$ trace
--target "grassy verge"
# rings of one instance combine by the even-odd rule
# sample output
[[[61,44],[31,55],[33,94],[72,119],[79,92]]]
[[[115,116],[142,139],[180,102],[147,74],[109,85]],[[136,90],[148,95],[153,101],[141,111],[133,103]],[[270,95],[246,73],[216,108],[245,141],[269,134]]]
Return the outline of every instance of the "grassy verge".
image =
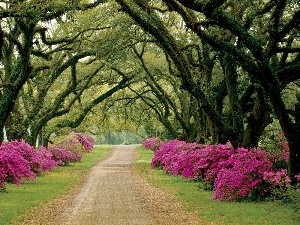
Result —
[[[151,169],[149,165],[153,156],[153,152],[144,150],[141,146],[139,149],[138,159],[136,163],[136,172],[144,177],[155,186],[161,188],[167,192],[176,195],[181,201],[185,202],[189,210],[197,211],[199,216],[203,220],[211,224],[239,224],[243,225],[256,224],[268,224],[285,225],[300,224],[300,216],[298,211],[297,213],[290,204],[285,204],[278,202],[264,201],[266,202],[235,202],[237,203],[212,201],[213,196],[213,192],[210,192],[199,189],[197,182],[184,180],[180,177],[176,177],[165,174],[162,170]]]
[[[11,184],[6,185],[6,192],[0,192],[0,225],[5,225],[21,221],[23,216],[31,207],[35,207],[61,196],[75,187],[83,176],[83,175],[87,173],[90,167],[100,160],[107,156],[112,146],[95,146],[95,149],[90,153],[83,153],[83,158],[82,162],[75,163],[64,167],[57,168],[53,171],[38,177],[35,182],[30,181],[26,181],[19,186]]]

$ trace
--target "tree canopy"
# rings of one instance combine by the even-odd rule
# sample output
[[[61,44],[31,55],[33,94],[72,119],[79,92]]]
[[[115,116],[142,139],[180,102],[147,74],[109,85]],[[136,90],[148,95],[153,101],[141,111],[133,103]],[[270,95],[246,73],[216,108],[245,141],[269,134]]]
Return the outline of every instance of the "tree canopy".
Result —
[[[102,124],[107,130],[111,129],[110,125],[118,121],[131,131],[146,130],[148,135],[160,134],[164,138],[177,138],[204,143],[221,143],[229,140],[234,146],[256,147],[269,126],[277,121],[289,144],[290,150],[290,173],[300,172],[299,134],[300,130],[299,101],[300,47],[300,3],[294,0],[280,0],[276,1],[260,0],[251,1],[221,0],[187,0],[140,0],[64,1],[54,0],[45,2],[37,0],[31,1],[11,1],[0,1],[1,13],[0,45],[1,49],[1,67],[0,126],[5,129],[9,138],[26,139],[33,144],[41,133],[48,140],[52,135],[72,129],[101,130],[98,123]]]

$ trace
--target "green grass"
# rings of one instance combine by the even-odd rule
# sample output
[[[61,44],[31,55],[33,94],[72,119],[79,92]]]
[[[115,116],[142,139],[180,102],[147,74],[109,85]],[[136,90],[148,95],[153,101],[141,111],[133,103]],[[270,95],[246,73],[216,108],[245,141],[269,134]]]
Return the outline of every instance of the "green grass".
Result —
[[[208,224],[239,224],[243,225],[258,224],[266,224],[287,225],[300,224],[300,217],[299,212],[295,212],[294,208],[289,204],[285,204],[278,202],[266,201],[253,203],[255,202],[227,202],[213,201],[213,192],[205,191],[198,188],[198,182],[184,180],[180,177],[175,177],[171,175],[167,175],[163,171],[155,169],[156,170],[151,169],[149,165],[153,156],[153,152],[144,150],[141,146],[139,149],[138,159],[136,163],[136,172],[147,179],[151,183],[155,186],[161,188],[167,192],[177,196],[179,200],[185,203],[189,210],[198,212],[199,217]]]
[[[24,215],[30,208],[39,206],[63,195],[74,188],[80,181],[83,176],[88,172],[90,167],[100,160],[107,156],[112,146],[106,146],[95,146],[95,149],[90,153],[83,153],[83,157],[82,162],[73,163],[67,166],[57,168],[53,171],[45,174],[37,178],[35,182],[31,181],[25,181],[19,186],[12,184],[6,185],[6,192],[0,192],[0,225],[6,225],[22,221]]]

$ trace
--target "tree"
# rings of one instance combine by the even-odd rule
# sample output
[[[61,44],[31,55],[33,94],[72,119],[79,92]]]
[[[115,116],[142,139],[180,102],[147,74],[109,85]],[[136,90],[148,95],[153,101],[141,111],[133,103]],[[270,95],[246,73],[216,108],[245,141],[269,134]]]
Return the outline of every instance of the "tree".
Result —
[[[175,11],[181,15],[186,25],[190,29],[203,41],[217,51],[224,53],[223,68],[227,69],[227,85],[232,83],[235,70],[233,63],[240,68],[248,75],[256,93],[257,106],[263,106],[265,102],[269,101],[275,114],[288,141],[290,149],[290,173],[291,177],[300,172],[299,157],[299,132],[290,116],[282,98],[281,93],[288,83],[299,80],[299,50],[296,37],[299,32],[300,10],[296,10],[300,5],[294,1],[265,2],[261,4],[257,1],[247,1],[240,3],[229,1],[205,1],[164,0],[166,11]],[[199,102],[206,114],[218,129],[236,146],[241,145],[243,138],[240,131],[242,118],[238,105],[234,106],[233,102],[236,97],[228,92],[231,103],[235,108],[232,121],[237,121],[232,123],[225,123],[209,102],[202,89],[193,82],[191,72],[188,67],[189,63],[187,56],[181,53],[178,44],[163,23],[159,16],[147,2],[140,4],[136,1],[117,0],[123,10],[135,20],[145,31],[150,33],[156,38],[160,45],[173,61],[179,72],[183,88],[189,91]],[[242,16],[240,8],[246,13]],[[225,34],[221,36],[215,35],[219,33]],[[262,119],[256,118],[256,123]],[[256,112],[262,111],[260,107]],[[260,116],[265,117],[262,113]]]
[[[1,21],[1,48],[2,54],[1,61],[4,68],[4,72],[2,76],[0,103],[0,140],[3,141],[3,128],[6,121],[15,106],[16,99],[21,89],[28,79],[33,78],[40,68],[32,68],[31,57],[34,55],[41,57],[47,57],[47,49],[42,49],[42,51],[37,48],[38,44],[37,40],[45,40],[44,36],[46,28],[40,28],[38,24],[45,22],[61,17],[68,12],[76,10],[86,10],[95,7],[103,2],[98,0],[91,3],[79,3],[79,1],[74,2],[74,4],[62,3],[59,1],[49,1],[45,4],[39,1],[18,1],[13,0],[9,1],[1,1],[1,11],[0,15]],[[64,39],[59,43],[71,41],[67,39]]]
[[[52,130],[45,127],[48,123],[55,118],[60,117],[64,122],[52,127],[61,128],[68,126],[74,129],[82,122],[84,118],[93,107],[120,89],[125,88],[130,78],[123,73],[117,72],[108,61],[113,59],[106,56],[118,53],[111,46],[117,47],[114,42],[120,38],[116,33],[121,31],[111,29],[118,24],[113,20],[105,21],[110,15],[103,17],[92,24],[89,19],[94,16],[107,11],[108,5],[93,10],[91,9],[82,13],[77,13],[69,11],[68,5],[65,9],[69,12],[67,16],[58,14],[50,23],[40,23],[35,27],[36,33],[35,40],[30,58],[31,67],[33,68],[31,74],[23,84],[15,98],[16,103],[5,123],[6,132],[9,139],[24,139],[34,145],[37,137],[43,130],[45,140],[53,132],[57,132],[57,129]],[[76,113],[77,118],[67,119],[64,115],[73,113],[73,108],[80,109]],[[77,6],[86,9],[92,8],[93,4]],[[91,94],[91,88],[95,89],[99,88],[96,94]],[[5,59],[13,56],[13,46],[10,53]],[[9,69],[10,64],[7,63],[5,67]],[[105,74],[111,74],[107,77]],[[111,38],[110,35],[116,38]]]

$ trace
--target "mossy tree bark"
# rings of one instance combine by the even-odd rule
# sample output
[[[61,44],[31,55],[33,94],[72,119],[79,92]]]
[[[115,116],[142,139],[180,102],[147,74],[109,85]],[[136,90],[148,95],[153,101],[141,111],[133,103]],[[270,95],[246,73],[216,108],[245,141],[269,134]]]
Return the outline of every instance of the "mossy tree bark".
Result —
[[[269,110],[265,103],[269,101],[289,144],[290,150],[294,157],[299,154],[297,130],[295,124],[292,120],[281,96],[281,92],[286,84],[299,79],[300,69],[299,56],[299,49],[292,47],[289,36],[294,36],[298,29],[300,18],[300,12],[293,10],[293,2],[281,1],[277,4],[270,2],[263,5],[250,5],[246,2],[240,2],[241,6],[250,12],[242,16],[240,11],[232,11],[233,7],[227,0],[216,1],[164,0],[168,9],[181,15],[186,25],[190,29],[203,41],[208,44],[216,51],[224,52],[227,56],[228,63],[227,68],[229,68],[229,61],[234,62],[248,75],[252,84],[258,84],[261,88],[255,90],[256,94],[255,103],[251,112],[255,119],[256,127],[248,125],[247,141],[241,136],[242,123],[241,109],[233,99],[237,99],[231,86],[226,86],[231,103],[231,106],[235,108],[234,123],[226,123],[207,98],[200,86],[193,81],[187,56],[180,51],[177,43],[160,19],[147,2],[140,3],[136,1],[117,0],[123,10],[129,15],[146,31],[155,37],[164,51],[170,56],[180,74],[182,88],[190,92],[198,101],[206,114],[219,131],[223,134],[236,146],[242,145],[244,141],[249,146],[254,145],[265,126],[269,121]],[[300,172],[295,160],[291,158],[290,172],[292,176]],[[230,69],[227,78],[227,84],[232,84],[234,67]],[[217,32],[227,33],[231,37],[236,37],[234,42],[224,36],[218,36]],[[286,13],[291,14],[288,20]],[[261,110],[266,110],[266,114],[262,113]],[[196,16],[201,15],[201,20]],[[283,48],[282,43],[287,43]],[[291,58],[286,56],[291,53]],[[215,29],[214,33],[210,32]]]
[[[300,155],[298,131],[290,116],[282,98],[281,93],[284,82],[291,82],[299,79],[300,66],[299,59],[299,49],[291,47],[290,36],[294,36],[300,21],[300,11],[289,10],[293,8],[293,2],[281,1],[276,4],[272,4],[275,2],[270,2],[260,8],[252,8],[253,13],[248,16],[246,20],[240,23],[225,10],[227,1],[210,1],[203,3],[200,1],[177,0],[179,1],[168,0],[164,2],[171,2],[177,6],[176,11],[180,13],[183,17],[186,16],[183,5],[198,12],[202,13],[219,28],[227,30],[237,37],[243,47],[239,49],[235,46],[221,40],[215,40],[209,37],[203,30],[199,30],[196,25],[196,21],[192,22],[192,20],[187,21],[190,26],[201,38],[205,38],[210,45],[231,55],[240,66],[251,76],[252,82],[260,84],[267,96],[283,131],[288,141],[291,155],[290,160],[290,168],[289,172],[291,177],[300,172],[300,168],[295,159]],[[265,14],[270,15],[269,20],[255,25],[254,18],[264,19]],[[249,30],[251,26],[256,26],[259,32],[253,35]],[[287,57],[288,54],[297,54],[292,60]],[[290,13],[290,19],[284,18],[284,13]],[[280,42],[287,43],[285,47],[280,47]],[[294,76],[297,70],[298,76]]]
[[[127,13],[146,31],[153,35],[159,42],[162,48],[170,57],[173,61],[176,67],[179,72],[182,84],[181,88],[188,91],[192,95],[195,97],[206,114],[222,134],[223,134],[231,141],[233,145],[237,146],[240,144],[236,138],[238,135],[237,131],[231,126],[225,122],[221,116],[209,102],[203,91],[199,85],[193,81],[193,80],[186,55],[182,53],[175,40],[157,16],[150,9],[146,3],[142,5],[142,9],[136,4],[122,0],[116,0],[121,5],[122,9]]]

